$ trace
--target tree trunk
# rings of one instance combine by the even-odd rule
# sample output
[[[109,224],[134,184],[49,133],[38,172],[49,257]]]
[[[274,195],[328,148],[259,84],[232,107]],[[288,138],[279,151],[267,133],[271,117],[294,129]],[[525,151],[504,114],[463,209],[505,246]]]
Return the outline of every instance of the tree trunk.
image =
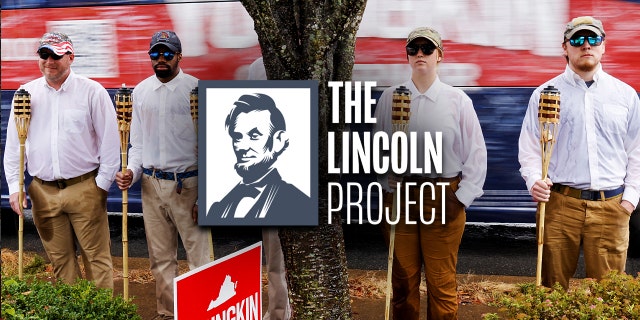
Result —
[[[345,123],[332,124],[330,120],[331,109],[327,81],[350,81],[353,67],[356,35],[367,0],[286,1],[270,0],[240,0],[254,21],[254,27],[258,35],[268,79],[279,80],[317,80],[319,84],[319,226],[312,228],[281,228],[279,233],[285,259],[291,304],[294,319],[351,319],[351,312],[344,241],[340,216],[334,216],[328,222],[328,182],[338,182],[339,176],[328,174],[327,132],[336,132],[336,138],[340,137]],[[337,138],[336,145],[342,145]]]

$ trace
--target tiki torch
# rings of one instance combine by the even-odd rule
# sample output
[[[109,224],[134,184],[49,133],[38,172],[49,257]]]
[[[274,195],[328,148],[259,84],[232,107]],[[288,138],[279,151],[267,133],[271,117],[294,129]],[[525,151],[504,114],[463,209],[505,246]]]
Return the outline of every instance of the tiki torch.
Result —
[[[391,120],[393,132],[401,131],[407,134],[410,117],[410,112],[411,94],[408,88],[401,86],[393,91]],[[388,267],[387,280],[386,302],[385,311],[385,319],[388,320],[390,313],[390,304],[392,292],[392,271],[395,242],[395,224],[390,224],[389,241]],[[398,213],[397,211],[398,203],[398,190],[396,189],[393,194],[392,216],[390,220],[395,221]],[[401,157],[401,151],[398,144],[395,157]]]
[[[127,166],[127,157],[133,105],[132,100],[132,92],[123,83],[122,86],[116,93],[114,98],[116,106],[116,110],[120,135],[121,149],[121,172],[126,174]],[[122,234],[123,256],[123,298],[128,299],[129,280],[128,259],[128,232],[127,228],[128,224],[128,189],[122,190]]]
[[[198,89],[196,86],[190,93],[190,106],[192,119],[196,135],[197,137],[198,131]],[[212,262],[214,259],[214,251],[212,237],[211,233],[211,229],[209,227],[209,234],[208,239],[209,243],[210,259]]]
[[[195,131],[197,136],[198,130],[198,89],[196,86],[190,93],[190,104],[191,114]]]
[[[540,138],[542,162],[542,180],[545,180],[547,177],[550,160],[556,140],[560,116],[560,91],[551,85],[541,91],[539,102],[539,109],[538,116],[540,131]],[[537,237],[538,247],[536,277],[536,285],[540,287],[541,283],[542,257],[544,240],[545,207],[547,202],[538,202],[538,233]]]
[[[19,192],[18,205],[20,209],[19,218],[19,226],[18,230],[19,242],[18,273],[19,279],[23,279],[23,238],[24,226],[23,203],[25,198],[24,187],[24,167],[25,147],[31,116],[31,105],[29,92],[28,92],[22,88],[14,93],[14,117],[20,145],[20,156],[19,179]]]

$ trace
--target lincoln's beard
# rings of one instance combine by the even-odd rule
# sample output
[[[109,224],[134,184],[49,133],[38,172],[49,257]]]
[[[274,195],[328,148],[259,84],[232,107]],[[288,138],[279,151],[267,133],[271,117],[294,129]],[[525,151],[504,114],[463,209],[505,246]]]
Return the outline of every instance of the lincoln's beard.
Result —
[[[234,167],[239,176],[243,179],[244,183],[250,183],[255,181],[262,177],[272,166],[278,158],[274,156],[274,151],[268,150],[264,159],[258,163],[246,165],[242,163],[236,163]]]

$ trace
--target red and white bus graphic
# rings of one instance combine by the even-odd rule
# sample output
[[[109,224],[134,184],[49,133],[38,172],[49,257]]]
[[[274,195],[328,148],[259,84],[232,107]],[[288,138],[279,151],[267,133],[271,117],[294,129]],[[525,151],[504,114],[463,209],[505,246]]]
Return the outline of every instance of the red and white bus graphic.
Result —
[[[474,1],[399,0],[368,0],[357,36],[353,81],[376,81],[379,86],[387,86],[406,81],[409,72],[404,49],[406,36],[416,26],[432,26],[442,34],[445,50],[445,59],[438,72],[444,82],[457,86],[500,87],[534,87],[563,71],[566,63],[562,56],[561,43],[565,24],[575,16],[592,15],[603,21],[607,35],[607,53],[603,59],[604,70],[640,90],[640,74],[635,63],[640,24],[640,2],[628,0],[597,1],[587,0],[566,0],[544,1],[533,7],[529,1],[490,0]],[[4,8],[1,12],[2,30],[2,90],[17,89],[20,85],[41,75],[36,65],[37,40],[47,31],[60,31],[69,34],[76,49],[75,72],[95,79],[108,88],[118,88],[122,84],[135,85],[152,73],[147,53],[151,36],[158,30],[169,29],[176,31],[182,42],[183,51],[182,70],[202,80],[227,80],[246,79],[248,67],[261,53],[253,21],[239,1],[196,1],[169,3],[154,0],[152,4],[120,4],[87,6],[96,2],[65,0],[70,5],[47,8],[43,5],[27,9]]]

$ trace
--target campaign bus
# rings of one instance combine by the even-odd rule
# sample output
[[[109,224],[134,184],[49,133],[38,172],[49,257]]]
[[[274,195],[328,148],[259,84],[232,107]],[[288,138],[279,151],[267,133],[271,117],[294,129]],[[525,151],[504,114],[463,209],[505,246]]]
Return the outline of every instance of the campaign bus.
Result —
[[[430,26],[440,31],[443,37],[445,59],[438,69],[441,81],[462,88],[472,99],[482,127],[488,152],[488,171],[483,194],[468,210],[467,223],[506,223],[534,225],[536,208],[520,175],[517,155],[520,127],[533,88],[564,71],[566,63],[561,48],[563,27],[573,16],[592,15],[603,21],[607,35],[607,52],[603,59],[603,67],[609,73],[640,90],[640,77],[636,54],[640,40],[640,1],[613,0],[609,1],[571,0],[535,1],[491,0],[469,1],[403,0],[369,0],[357,35],[353,81],[377,81],[376,98],[386,87],[406,81],[411,73],[404,52],[406,35],[417,26]],[[150,38],[156,31],[166,29],[175,30],[182,42],[183,51],[182,70],[202,80],[246,80],[249,65],[262,54],[252,20],[239,1],[94,1],[2,0],[1,23],[1,97],[2,109],[1,147],[4,151],[7,123],[13,94],[21,84],[41,76],[37,64],[37,41],[46,31],[66,32],[73,40],[76,53],[72,69],[99,82],[112,94],[123,84],[130,88],[152,74],[148,53]],[[111,213],[121,210],[121,193],[114,184],[109,194],[108,208]],[[129,212],[141,212],[140,188],[137,183],[129,194]],[[345,174],[341,180],[367,183],[377,179],[371,174]],[[8,208],[8,193],[3,171],[1,207]],[[348,129],[359,132],[371,130],[370,124],[353,124]]]

